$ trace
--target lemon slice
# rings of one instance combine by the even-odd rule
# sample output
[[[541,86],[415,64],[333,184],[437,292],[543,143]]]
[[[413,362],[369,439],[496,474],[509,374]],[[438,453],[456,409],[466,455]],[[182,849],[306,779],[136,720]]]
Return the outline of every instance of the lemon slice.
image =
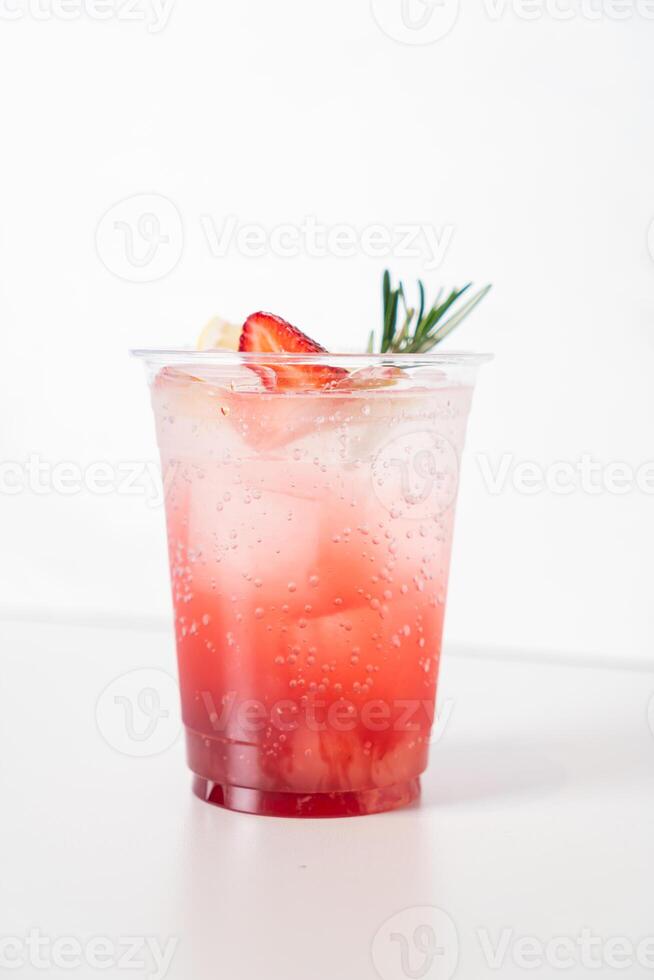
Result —
[[[218,349],[229,350],[238,350],[242,327],[217,316],[210,319],[203,329],[197,341],[197,349],[206,351]]]

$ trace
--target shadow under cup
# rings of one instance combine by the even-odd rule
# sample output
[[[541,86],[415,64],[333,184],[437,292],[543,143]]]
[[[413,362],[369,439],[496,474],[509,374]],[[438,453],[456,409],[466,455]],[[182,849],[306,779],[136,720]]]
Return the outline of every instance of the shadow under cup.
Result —
[[[330,816],[374,813],[408,804],[419,794],[419,775],[426,767],[435,702],[460,459],[477,367],[485,358],[480,355],[252,355],[227,352],[139,351],[148,368],[162,467],[182,709],[195,792],[205,800],[241,811],[289,816]]]

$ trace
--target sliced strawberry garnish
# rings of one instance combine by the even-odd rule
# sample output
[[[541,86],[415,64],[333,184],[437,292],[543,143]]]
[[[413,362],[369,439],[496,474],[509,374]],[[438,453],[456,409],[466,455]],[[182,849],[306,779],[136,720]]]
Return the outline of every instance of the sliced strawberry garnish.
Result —
[[[269,313],[257,312],[248,317],[243,326],[239,344],[239,351],[260,354],[274,353],[307,354],[318,354],[327,353],[325,348],[307,336],[300,330],[281,318]],[[266,363],[265,358],[251,366],[258,373],[266,387],[271,390],[313,389],[335,384],[348,375],[344,369],[330,366],[286,363],[282,364]]]

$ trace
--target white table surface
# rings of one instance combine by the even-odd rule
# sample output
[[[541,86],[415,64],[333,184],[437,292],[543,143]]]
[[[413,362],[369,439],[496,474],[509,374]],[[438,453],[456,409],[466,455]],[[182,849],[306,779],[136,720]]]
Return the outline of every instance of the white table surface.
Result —
[[[514,977],[650,977],[654,971],[654,943],[641,944],[654,934],[654,733],[654,674],[634,665],[544,663],[527,656],[502,657],[481,651],[445,651],[439,692],[442,714],[420,806],[367,818],[295,821],[236,814],[204,804],[192,796],[180,737],[168,748],[179,724],[175,713],[160,721],[159,744],[136,743],[135,751],[159,753],[138,757],[119,751],[120,733],[112,734],[108,707],[116,691],[175,670],[171,638],[162,631],[20,622],[1,622],[2,673],[0,695],[0,938],[13,942],[0,948],[16,969],[0,966],[0,975],[17,977],[161,977],[145,939],[173,954],[165,976],[187,980],[339,980]],[[127,970],[125,937],[137,937],[139,969]],[[568,968],[556,967],[556,955],[570,963],[568,947],[551,945],[554,937],[569,937],[577,949]],[[42,965],[37,967],[28,938],[36,930]],[[105,957],[93,959],[92,937],[103,937]],[[120,674],[149,669],[107,688]],[[78,950],[92,959],[72,969]],[[524,967],[532,949],[538,969]],[[581,935],[593,937],[589,955]],[[429,954],[432,934],[439,949]]]

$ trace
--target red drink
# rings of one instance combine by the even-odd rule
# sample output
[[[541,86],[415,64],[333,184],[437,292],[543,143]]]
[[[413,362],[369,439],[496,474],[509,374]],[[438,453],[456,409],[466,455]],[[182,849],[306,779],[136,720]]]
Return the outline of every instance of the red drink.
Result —
[[[180,684],[189,760],[198,794],[210,801],[248,812],[304,816],[372,813],[409,803],[419,792],[418,776],[426,767],[436,692],[459,464],[477,360],[434,355],[401,357],[402,372],[375,371],[376,357],[309,358],[363,370],[329,389],[270,391],[241,354],[213,353],[153,357],[153,401],[163,469]]]

